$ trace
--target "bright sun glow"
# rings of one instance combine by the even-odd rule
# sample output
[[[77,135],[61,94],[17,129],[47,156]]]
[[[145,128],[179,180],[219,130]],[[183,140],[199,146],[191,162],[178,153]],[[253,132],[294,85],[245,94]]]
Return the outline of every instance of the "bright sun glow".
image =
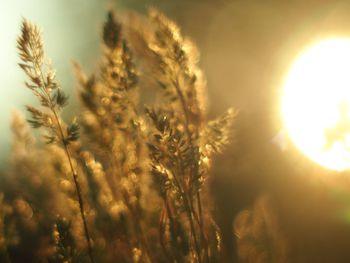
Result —
[[[330,169],[341,171],[350,168],[350,39],[331,39],[319,43],[304,52],[297,60],[292,67],[287,77],[284,88],[282,103],[282,107],[283,117],[289,136],[296,146],[310,158],[321,165]]]

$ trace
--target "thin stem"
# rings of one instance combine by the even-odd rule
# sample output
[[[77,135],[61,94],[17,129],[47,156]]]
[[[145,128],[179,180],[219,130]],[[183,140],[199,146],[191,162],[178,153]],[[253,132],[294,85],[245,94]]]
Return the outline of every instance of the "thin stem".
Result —
[[[173,172],[173,176],[176,186],[179,190],[179,191],[184,203],[186,214],[190,223],[190,226],[191,234],[193,237],[193,239],[195,246],[196,253],[198,257],[198,261],[201,262],[200,249],[196,234],[195,227],[193,222],[193,218],[192,213],[193,215],[192,207],[191,203],[186,194],[188,191],[185,192],[181,184],[177,175],[178,174],[184,173],[183,168],[181,162],[179,162],[176,158],[176,166],[177,170]],[[164,156],[168,156],[168,152],[163,152]],[[179,166],[180,168],[181,171],[179,171]]]
[[[175,253],[174,257],[176,258],[175,262],[182,262],[183,260],[180,252],[182,248],[181,249],[181,244],[178,243],[180,242],[178,239],[178,227],[176,223],[176,219],[173,213],[173,210],[170,203],[169,199],[167,197],[167,193],[164,198],[166,198],[164,200],[166,208],[166,212],[169,219],[170,225],[170,229],[173,236],[173,242],[176,250],[173,252]],[[180,238],[183,239],[183,237]]]
[[[201,257],[201,255],[198,241],[196,236],[194,222],[193,223],[193,218],[190,207],[187,204],[188,209],[186,209],[190,223],[190,226],[192,230],[192,234],[194,239],[195,246],[198,259],[198,262],[200,263],[202,262]]]
[[[182,109],[184,114],[185,120],[185,130],[189,141],[190,147],[191,152],[193,156],[195,155],[193,142],[191,134],[189,127],[189,115],[184,94],[182,93],[179,82],[178,78],[177,76],[173,82],[178,98],[179,97]],[[200,192],[197,192],[196,195],[199,214],[199,226],[201,234],[202,240],[203,238],[205,252],[207,261],[209,262],[209,256],[208,247],[204,232],[203,214],[202,211],[201,199]],[[198,169],[198,164],[196,161],[195,165],[195,169],[193,167],[191,168],[190,179],[190,184],[192,184],[193,174],[194,170]]]
[[[162,209],[164,210],[162,210],[159,222],[159,238],[160,242],[163,252],[166,257],[169,263],[170,262],[174,262],[174,261],[168,252],[165,244],[164,235],[165,230],[164,226],[165,216],[165,208]]]
[[[84,231],[88,247],[88,252],[91,263],[95,263],[92,251],[92,247],[88,228],[85,216],[85,212],[84,205],[81,192],[81,188],[78,180],[78,176],[73,166],[72,159],[71,155],[68,148],[60,121],[57,113],[55,109],[50,95],[48,94],[44,76],[40,65],[34,62],[34,66],[39,70],[42,81],[42,85],[43,85],[42,89],[49,102],[49,107],[54,116],[60,136],[61,141],[68,160],[73,177],[79,204],[80,212],[83,223]]]
[[[197,203],[199,214],[200,215],[199,218],[198,223],[201,230],[202,239],[204,243],[205,247],[205,251],[206,261],[209,263],[210,261],[209,256],[208,245],[208,241],[206,235],[205,237],[204,228],[204,223],[202,209],[201,201],[201,197],[198,191],[197,196]]]
[[[174,177],[173,177],[176,184],[180,191],[181,196],[182,196],[185,207],[186,213],[190,223],[191,234],[192,234],[195,246],[196,254],[197,252],[198,262],[202,263],[201,262],[201,254],[199,245],[196,234],[195,227],[193,221],[193,205],[192,207],[191,202],[188,198],[188,197],[181,187],[181,185],[176,175],[174,173]],[[180,162],[176,161],[177,165],[177,167],[179,167],[179,163]]]
[[[84,229],[85,234],[88,246],[88,251],[91,262],[93,263],[95,262],[93,257],[91,241],[89,232],[86,220],[85,215],[84,205],[82,197],[80,185],[78,181],[78,176],[74,169],[69,151],[66,144],[64,143],[63,143],[65,151],[66,154],[69,162],[70,167],[72,172],[78,199],[80,211],[83,223]]]

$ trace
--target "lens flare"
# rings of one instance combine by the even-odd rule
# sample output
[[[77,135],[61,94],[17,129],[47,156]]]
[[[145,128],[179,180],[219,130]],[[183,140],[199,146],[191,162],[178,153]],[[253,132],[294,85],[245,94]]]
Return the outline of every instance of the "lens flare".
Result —
[[[284,124],[290,138],[301,151],[312,160],[325,167],[333,170],[342,171],[350,168],[350,56],[350,39],[329,39],[321,42],[303,52],[293,65],[286,79],[283,92],[282,103],[282,111]]]

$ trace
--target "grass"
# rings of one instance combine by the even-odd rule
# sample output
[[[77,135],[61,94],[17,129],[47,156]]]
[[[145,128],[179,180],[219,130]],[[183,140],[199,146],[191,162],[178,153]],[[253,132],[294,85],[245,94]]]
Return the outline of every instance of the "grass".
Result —
[[[69,101],[57,81],[54,71],[45,54],[40,29],[26,20],[22,24],[22,31],[18,41],[20,66],[27,76],[26,85],[38,99],[40,107],[26,106],[31,118],[27,121],[33,128],[41,130],[43,135],[38,141],[33,137],[31,129],[20,115],[15,115],[12,126],[14,135],[11,166],[4,176],[0,208],[0,262],[207,262],[221,262],[221,245],[220,230],[215,223],[211,211],[211,198],[208,185],[213,156],[221,152],[229,140],[229,132],[235,113],[232,109],[216,120],[208,121],[206,115],[205,79],[198,65],[198,52],[195,46],[188,38],[184,37],[176,24],[158,11],[151,8],[147,17],[139,16],[140,25],[131,24],[121,25],[113,12],[109,12],[103,28],[102,40],[103,52],[99,71],[88,76],[76,62],[75,71],[80,88],[81,113],[70,122],[65,122],[60,115]],[[152,96],[151,103],[145,106],[142,97]],[[147,89],[145,79],[153,88]]]

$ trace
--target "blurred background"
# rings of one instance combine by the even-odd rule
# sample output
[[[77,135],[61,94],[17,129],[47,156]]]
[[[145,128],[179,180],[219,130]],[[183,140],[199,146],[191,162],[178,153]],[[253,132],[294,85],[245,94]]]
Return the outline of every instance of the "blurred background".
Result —
[[[252,206],[264,194],[270,196],[282,229],[293,249],[294,262],[349,262],[350,252],[347,248],[350,243],[349,216],[350,200],[347,187],[349,183],[345,175],[337,175],[337,179],[329,179],[326,171],[309,163],[303,156],[292,149],[282,151],[279,146],[285,142],[280,117],[280,98],[282,85],[289,68],[298,54],[308,46],[321,39],[335,36],[350,37],[350,1],[314,0],[160,0],[121,0],[117,1],[71,0],[50,1],[30,0],[0,0],[0,81],[2,90],[0,100],[0,158],[2,167],[6,166],[11,140],[9,124],[12,110],[24,111],[24,104],[31,103],[34,99],[23,84],[24,77],[17,64],[16,38],[20,31],[19,25],[23,16],[43,27],[46,52],[52,59],[62,86],[71,96],[71,105],[74,110],[76,94],[76,87],[72,71],[72,61],[77,60],[88,73],[95,68],[99,55],[100,28],[108,8],[113,6],[120,14],[129,10],[144,12],[150,6],[157,7],[180,25],[184,34],[190,37],[198,46],[201,53],[201,65],[206,75],[208,87],[209,116],[217,115],[229,107],[234,107],[240,111],[234,129],[234,142],[221,158],[217,160],[214,170],[213,190],[216,194],[218,205],[216,209],[221,211],[218,221],[225,231],[224,237],[229,245],[227,253],[232,257],[235,244],[232,233],[232,221],[241,210]]]
[[[112,6],[122,13],[128,10],[144,12],[148,6],[157,7],[177,22],[181,27],[185,35],[189,35],[199,47],[201,54],[201,65],[206,73],[210,100],[210,113],[221,112],[228,107],[233,106],[258,119],[254,121],[264,122],[262,133],[271,138],[279,129],[279,95],[282,83],[287,71],[297,54],[312,42],[330,35],[349,36],[349,20],[347,15],[350,5],[349,1],[313,0],[305,1],[297,0],[283,1],[271,0],[262,2],[257,0],[131,0],[99,0],[51,1],[29,0],[25,1],[15,0],[11,1],[1,0],[0,61],[2,92],[0,107],[0,121],[1,129],[0,144],[1,150],[0,159],[4,166],[10,143],[9,122],[11,113],[14,109],[23,110],[23,104],[31,102],[32,98],[27,90],[23,88],[23,76],[17,65],[16,37],[19,33],[19,25],[23,16],[43,27],[46,51],[52,59],[62,86],[74,98],[74,84],[72,70],[72,60],[79,61],[88,71],[94,68],[98,60],[100,28],[107,9]]]

